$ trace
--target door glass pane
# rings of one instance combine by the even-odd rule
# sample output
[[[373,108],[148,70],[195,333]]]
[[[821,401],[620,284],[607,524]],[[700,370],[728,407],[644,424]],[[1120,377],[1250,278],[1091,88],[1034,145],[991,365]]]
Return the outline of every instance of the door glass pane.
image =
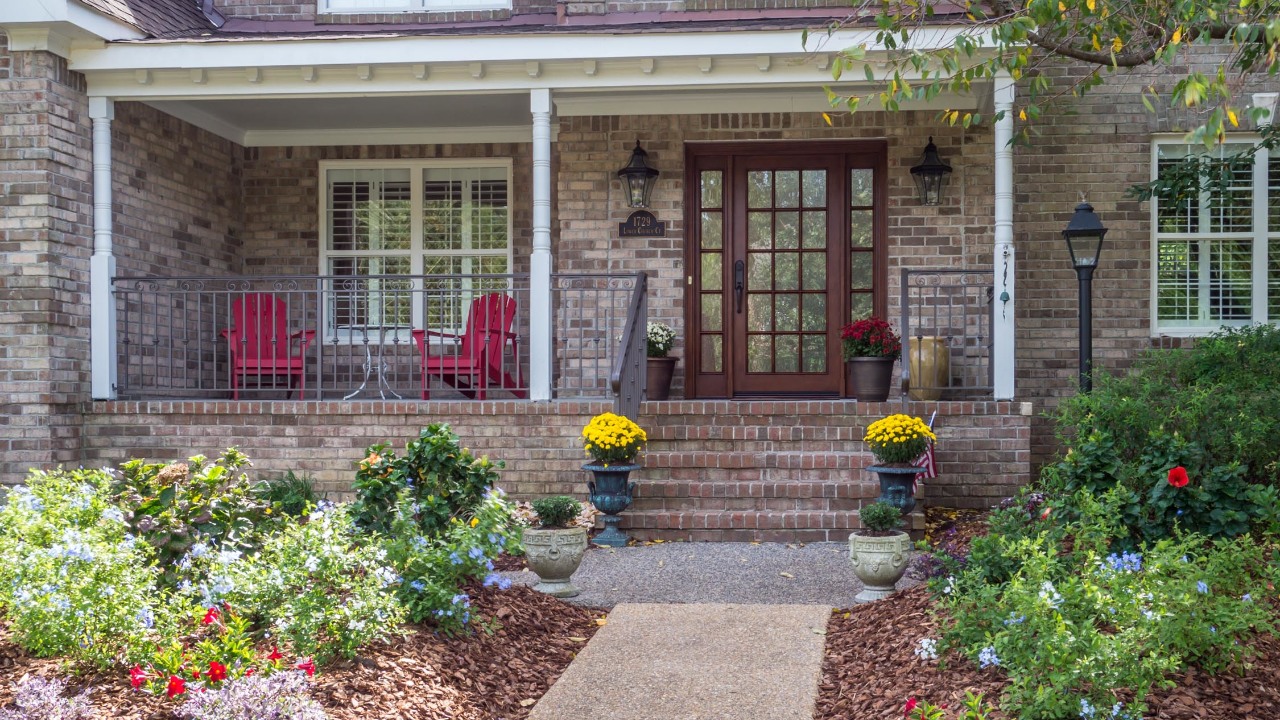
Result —
[[[799,336],[792,335],[775,336],[775,372],[799,372]]]
[[[748,207],[753,208],[767,208],[772,207],[773,174],[769,171],[752,171],[747,173]]]
[[[715,293],[706,293],[701,295],[701,326],[703,330],[717,332],[723,330],[723,295]]]
[[[807,249],[818,249],[827,247],[827,216],[825,211],[810,211],[803,213],[803,246]]]
[[[716,373],[723,372],[723,339],[720,334],[702,336],[700,359],[701,371],[708,373]]]
[[[873,266],[873,254],[868,252],[860,252],[852,254],[851,263],[850,288],[868,289],[872,288]]]
[[[750,332],[767,332],[773,330],[772,306],[771,301],[773,296],[766,294],[750,294],[747,301],[747,327]]]
[[[776,207],[785,208],[794,208],[800,206],[800,175],[799,171],[791,170],[787,171],[778,171],[775,178],[776,184]]]
[[[805,170],[802,175],[803,193],[803,205],[807,208],[826,207],[826,170]]]
[[[871,317],[873,310],[873,301],[871,293],[854,293],[851,297],[851,303],[850,322]]]
[[[747,341],[747,357],[748,371],[754,373],[766,373],[771,371],[771,335],[750,335]]]
[[[802,338],[802,363],[804,372],[811,373],[825,373],[827,368],[826,347],[826,339],[824,335],[805,334]]]
[[[826,255],[818,253],[804,253],[803,262],[803,290],[826,290]]]
[[[717,170],[701,171],[700,178],[701,208],[721,208],[723,204],[723,176],[721,171]]]
[[[748,257],[747,286],[747,291],[768,291],[772,289],[772,256],[768,253],[749,253]]]
[[[793,249],[799,247],[799,212],[777,212],[776,217],[776,225],[774,241],[774,247],[782,249]]]
[[[851,211],[851,245],[856,248],[871,248],[873,244],[873,224],[872,211]]]
[[[873,205],[873,183],[874,171],[870,169],[853,169],[851,173],[851,204],[855,207],[864,207]]]
[[[718,249],[723,247],[723,215],[718,212],[702,212],[701,217],[701,226],[700,241],[702,249]]]
[[[825,331],[827,326],[826,309],[826,294],[815,294],[811,293],[803,295],[802,331]]]
[[[719,290],[723,288],[722,253],[701,253],[701,290]]]
[[[781,332],[795,332],[799,330],[799,294],[778,294],[774,296],[775,302],[775,329]]]
[[[755,249],[769,249],[772,245],[772,213],[766,211],[748,213],[748,247]]]
[[[774,290],[799,290],[799,275],[800,253],[775,253],[775,277]]]

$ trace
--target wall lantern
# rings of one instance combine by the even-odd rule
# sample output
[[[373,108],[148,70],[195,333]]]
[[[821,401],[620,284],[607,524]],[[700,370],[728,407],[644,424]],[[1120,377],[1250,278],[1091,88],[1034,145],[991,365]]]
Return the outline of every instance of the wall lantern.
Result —
[[[941,160],[938,155],[937,147],[931,135],[924,151],[922,162],[910,169],[919,191],[921,204],[928,206],[941,205],[943,191],[949,175],[952,171],[952,167]]]
[[[1093,270],[1097,267],[1104,238],[1107,230],[1087,202],[1081,202],[1077,207],[1067,227],[1061,232],[1067,244],[1079,284],[1079,302],[1080,336],[1079,340],[1080,384],[1081,390],[1086,393],[1091,391],[1092,339],[1091,282]]]
[[[649,208],[651,194],[660,172],[648,164],[648,154],[641,147],[638,139],[628,164],[617,172],[618,177],[622,179],[624,187],[627,192],[627,202],[629,208]]]

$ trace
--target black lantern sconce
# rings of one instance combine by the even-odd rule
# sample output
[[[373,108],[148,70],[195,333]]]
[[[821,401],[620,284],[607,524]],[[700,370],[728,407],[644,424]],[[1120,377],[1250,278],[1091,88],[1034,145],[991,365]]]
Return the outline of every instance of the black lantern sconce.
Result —
[[[650,166],[648,162],[648,154],[641,147],[638,139],[628,164],[617,172],[618,177],[622,180],[626,192],[628,208],[645,208],[649,207],[652,190],[660,173],[657,169]]]
[[[922,205],[931,206],[941,205],[943,190],[952,171],[952,167],[941,160],[938,155],[937,147],[931,135],[924,151],[922,162],[911,168],[911,172],[918,188]]]
[[[1079,311],[1080,333],[1079,342],[1080,386],[1083,393],[1091,392],[1092,340],[1091,282],[1093,272],[1098,264],[1104,238],[1107,230],[1087,202],[1081,202],[1077,207],[1067,227],[1061,232],[1067,244],[1079,284]]]

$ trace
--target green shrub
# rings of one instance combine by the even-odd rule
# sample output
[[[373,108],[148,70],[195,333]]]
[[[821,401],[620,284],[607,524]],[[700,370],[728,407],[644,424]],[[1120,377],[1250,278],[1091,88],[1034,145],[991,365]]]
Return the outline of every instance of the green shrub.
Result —
[[[581,504],[573,498],[568,496],[553,496],[532,501],[532,506],[542,527],[567,527],[569,523],[581,513]]]
[[[247,476],[239,470],[251,464],[244,454],[233,448],[211,463],[202,455],[193,456],[185,463],[149,464],[135,458],[121,466],[122,473],[114,488],[118,501],[126,510],[125,517],[132,531],[156,549],[163,582],[173,587],[182,577],[182,559],[196,545],[215,546],[225,550],[251,551],[255,544],[255,523],[261,520],[268,505],[254,493]]]
[[[165,591],[156,589],[155,549],[134,540],[125,522],[125,514],[111,502],[109,471],[82,470],[45,472],[32,471],[25,486],[14,487],[0,513],[0,600],[17,643],[37,656],[62,655],[102,667],[132,662],[147,656],[156,643],[175,637],[178,623],[188,607]]]
[[[362,645],[392,636],[405,614],[395,597],[393,588],[401,579],[387,563],[387,553],[373,539],[359,537],[344,505],[319,508],[308,516],[306,523],[291,523],[264,538],[258,554],[251,556],[232,551],[208,552],[196,560],[195,574],[204,580],[185,589],[193,597],[198,597],[206,608],[225,602],[246,613],[275,637],[286,639],[297,656],[314,656],[318,664],[339,656],[351,658]]]
[[[1269,583],[1280,580],[1271,552],[1248,537],[1212,542],[1200,535],[1180,535],[1120,552],[1116,540],[1125,536],[1118,507],[1126,501],[1118,488],[1100,499],[1086,492],[1056,504],[1074,506],[1078,517],[1062,523],[1053,505],[1048,517],[1033,524],[1017,523],[1019,508],[1004,509],[1001,529],[974,541],[973,552],[956,574],[930,583],[950,619],[943,644],[961,651],[983,667],[999,667],[1011,680],[1001,707],[1006,714],[1026,720],[1077,717],[1088,708],[1111,708],[1125,697],[1124,717],[1141,718],[1145,698],[1154,687],[1167,685],[1166,676],[1192,663],[1212,673],[1238,664],[1256,633],[1274,631],[1269,604],[1262,601]]]
[[[901,511],[895,506],[882,502],[874,502],[862,507],[859,512],[859,516],[864,529],[873,533],[886,534],[898,527],[901,522]]]
[[[257,495],[277,513],[297,518],[306,514],[319,503],[320,499],[314,488],[314,478],[306,474],[295,474],[291,469],[282,476],[266,480],[254,488]]]
[[[492,463],[486,457],[477,458],[459,444],[459,439],[446,424],[432,424],[421,432],[419,438],[408,443],[404,457],[397,457],[386,443],[368,447],[365,459],[360,462],[353,488],[358,498],[350,510],[356,525],[365,530],[387,533],[397,515],[396,504],[402,490],[407,490],[413,506],[413,512],[420,534],[434,536],[445,532],[453,519],[467,519],[497,480],[497,470],[503,463]]]

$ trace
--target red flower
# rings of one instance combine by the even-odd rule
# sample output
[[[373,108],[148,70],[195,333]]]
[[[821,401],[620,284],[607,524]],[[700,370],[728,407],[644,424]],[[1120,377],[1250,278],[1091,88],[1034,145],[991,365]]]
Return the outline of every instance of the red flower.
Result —
[[[139,689],[148,676],[146,672],[142,670],[139,665],[135,665],[129,672],[131,685],[135,690]]]
[[[1177,466],[1170,470],[1168,476],[1168,484],[1176,488],[1181,488],[1185,486],[1189,483],[1189,478],[1185,468],[1181,466]]]
[[[245,672],[244,675],[246,677],[252,676],[256,671],[256,668],[249,667]]]
[[[220,682],[227,677],[227,667],[224,665],[215,661],[211,661],[210,664],[209,669],[206,675],[210,682]]]
[[[167,695],[171,699],[185,692],[185,681],[181,678],[175,675],[170,677],[167,688]]]
[[[296,669],[303,670],[309,677],[313,676],[316,670],[316,667],[313,661],[309,658],[304,658],[294,665]]]
[[[917,701],[914,697],[910,697],[907,701],[903,711],[904,716],[908,716],[917,706]]]
[[[278,647],[273,647],[272,651],[269,655],[267,659],[273,662],[283,659],[284,656],[279,652]]]
[[[1052,511],[1051,507],[1046,506],[1040,517],[1041,521],[1047,519],[1050,517]]]
[[[206,613],[202,621],[204,625],[209,625],[219,620],[220,618],[220,611],[215,607],[210,607]]]
[[[200,677],[200,671],[197,669],[192,672],[193,679],[198,680]]]

